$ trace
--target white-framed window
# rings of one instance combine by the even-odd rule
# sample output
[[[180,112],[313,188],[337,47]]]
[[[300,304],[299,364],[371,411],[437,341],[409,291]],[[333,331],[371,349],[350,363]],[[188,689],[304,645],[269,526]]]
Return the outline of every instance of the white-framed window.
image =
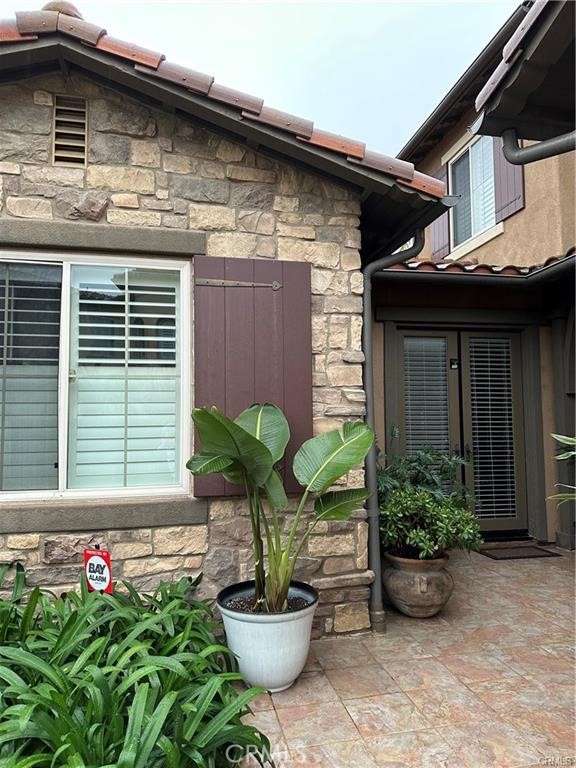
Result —
[[[189,473],[184,470],[190,447],[190,328],[191,275],[189,262],[163,259],[84,255],[17,254],[0,252],[0,500],[164,495],[189,492]]]
[[[461,196],[458,202],[451,210],[451,250],[496,224],[494,165],[494,141],[492,137],[482,136],[469,143],[448,162],[449,194]]]

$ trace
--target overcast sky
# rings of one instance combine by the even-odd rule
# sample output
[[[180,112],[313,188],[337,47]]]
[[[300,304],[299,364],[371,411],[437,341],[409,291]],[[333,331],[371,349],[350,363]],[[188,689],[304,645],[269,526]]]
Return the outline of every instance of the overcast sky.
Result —
[[[214,0],[210,2],[151,0],[77,0],[76,5],[86,20],[104,26],[111,35],[162,52],[171,61],[213,75],[220,83],[264,98],[267,105],[313,120],[317,127],[365,141],[371,149],[395,155],[514,10],[520,0],[444,0],[382,0],[378,2],[300,2],[296,0],[236,2]],[[12,17],[17,10],[37,10],[44,4],[43,0],[0,0],[0,18]]]

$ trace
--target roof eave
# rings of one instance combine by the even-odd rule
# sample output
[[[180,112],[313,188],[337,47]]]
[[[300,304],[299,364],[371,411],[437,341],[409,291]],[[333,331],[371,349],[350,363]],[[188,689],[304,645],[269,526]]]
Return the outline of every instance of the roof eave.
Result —
[[[566,92],[566,85],[570,83],[574,70],[574,7],[572,2],[549,2],[541,6],[542,12],[537,16],[533,28],[529,29],[529,37],[518,41],[518,49],[509,53],[509,57],[502,60],[477,97],[476,104],[479,116],[474,125],[474,131],[484,135],[501,136],[504,131],[514,129],[520,138],[538,141],[553,139],[574,129],[573,86],[568,89],[572,94],[572,102]],[[558,77],[558,68],[563,76]],[[557,103],[550,103],[555,98]]]
[[[8,82],[23,76],[29,76],[33,67],[51,62],[65,62],[100,80],[108,81],[113,86],[131,91],[135,98],[144,96],[156,103],[158,109],[170,107],[220,129],[238,139],[248,142],[251,147],[266,149],[354,186],[366,194],[374,193],[386,196],[391,189],[400,190],[408,202],[416,198],[425,203],[438,204],[438,198],[400,184],[393,179],[356,164],[300,141],[296,138],[262,124],[244,119],[239,112],[223,104],[207,100],[191,92],[175,87],[163,80],[150,78],[136,71],[131,64],[110,57],[94,48],[75,41],[63,35],[51,35],[51,37],[29,42],[0,46],[0,81]]]
[[[475,274],[473,270],[467,273],[444,272],[435,270],[429,271],[388,269],[375,273],[374,278],[381,280],[407,280],[429,282],[445,281],[451,285],[465,285],[514,286],[524,288],[533,287],[557,279],[568,277],[572,277],[576,266],[576,257],[572,251],[566,256],[523,275]]]

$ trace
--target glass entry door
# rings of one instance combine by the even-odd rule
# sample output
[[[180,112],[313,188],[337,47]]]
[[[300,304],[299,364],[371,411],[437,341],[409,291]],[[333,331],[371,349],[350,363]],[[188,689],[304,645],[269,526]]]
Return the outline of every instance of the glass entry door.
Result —
[[[468,463],[464,470],[464,481],[476,500],[475,509],[483,530],[525,530],[527,526],[522,405],[520,348],[518,335],[513,333],[405,330],[400,332],[399,359],[399,434],[401,450],[409,453],[425,446],[432,446],[444,452],[455,452],[464,456]]]

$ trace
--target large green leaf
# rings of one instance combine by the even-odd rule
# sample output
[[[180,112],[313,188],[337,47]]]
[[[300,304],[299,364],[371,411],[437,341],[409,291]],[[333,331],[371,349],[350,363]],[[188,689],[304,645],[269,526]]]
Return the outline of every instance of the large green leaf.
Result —
[[[209,410],[204,408],[194,409],[192,415],[202,446],[202,453],[217,456],[227,456],[241,464],[250,480],[257,486],[262,487],[271,473],[273,466],[272,454],[264,444],[240,426],[229,419],[215,407]]]
[[[274,463],[278,462],[283,456],[290,437],[289,425],[281,409],[271,404],[255,404],[241,413],[234,421],[252,435],[265,444],[272,455]]]
[[[293,466],[294,473],[300,484],[304,486],[308,492],[322,492],[329,488],[333,483],[362,462],[371,447],[374,436],[372,431],[364,422],[344,422],[342,434],[336,430],[321,434],[305,442],[298,451],[294,459]]]
[[[274,469],[270,475],[264,486],[268,501],[271,507],[277,511],[285,510],[288,506],[288,501],[281,477]]]
[[[187,468],[195,475],[202,475],[221,472],[232,465],[234,460],[227,456],[200,453],[192,456],[186,464]]]
[[[328,492],[318,497],[315,501],[315,514],[319,519],[328,520],[347,520],[354,511],[358,508],[359,504],[368,498],[370,494],[364,487],[360,489],[350,489],[338,491]]]

